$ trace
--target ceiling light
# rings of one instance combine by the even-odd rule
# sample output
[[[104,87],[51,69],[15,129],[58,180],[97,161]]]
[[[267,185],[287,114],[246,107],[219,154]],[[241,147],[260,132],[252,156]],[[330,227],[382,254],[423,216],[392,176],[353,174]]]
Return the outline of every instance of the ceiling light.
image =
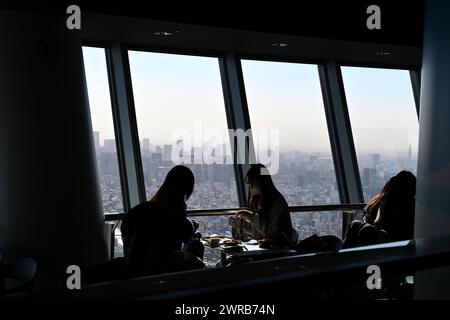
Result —
[[[383,55],[385,56],[393,54],[391,53],[393,52],[385,51],[377,51],[376,54],[379,55]]]
[[[179,33],[179,30],[173,30],[171,31],[160,31],[154,32],[154,35],[159,36],[165,37],[172,36]]]
[[[282,43],[276,42],[278,43],[272,43],[272,46],[277,47],[286,47],[289,45],[286,43]]]

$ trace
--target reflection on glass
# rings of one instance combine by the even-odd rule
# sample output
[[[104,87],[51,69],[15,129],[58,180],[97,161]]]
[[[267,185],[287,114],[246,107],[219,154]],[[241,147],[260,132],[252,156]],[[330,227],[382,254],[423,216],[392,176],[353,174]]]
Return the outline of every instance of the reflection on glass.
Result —
[[[418,142],[418,121],[409,74],[407,70],[380,69],[352,67],[342,67],[342,73],[351,124],[365,200],[367,201],[380,190],[387,180],[402,170],[407,170],[416,175]]]
[[[122,194],[114,130],[107,71],[105,55],[105,51],[103,48],[83,47],[83,54],[88,92],[95,147],[103,208],[104,213],[114,213],[123,212]]]

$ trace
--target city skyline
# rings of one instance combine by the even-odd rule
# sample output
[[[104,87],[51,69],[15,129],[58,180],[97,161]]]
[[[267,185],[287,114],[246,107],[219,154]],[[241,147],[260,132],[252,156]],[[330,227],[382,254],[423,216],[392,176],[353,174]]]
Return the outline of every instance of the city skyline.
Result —
[[[151,137],[157,145],[169,143],[171,134],[175,129],[193,130],[193,122],[201,121],[205,129],[228,130],[217,58],[195,57],[182,55],[129,51],[136,112],[140,139]],[[280,130],[280,150],[288,150],[297,145],[301,145],[303,150],[316,151],[329,151],[329,140],[318,74],[316,65],[279,62],[271,62],[242,60],[243,70],[249,110],[283,110],[273,117],[263,117],[267,112],[253,112],[251,119],[252,127],[263,129],[276,128]],[[356,149],[363,152],[391,151],[399,146],[412,144],[413,151],[417,152],[418,142],[418,123],[408,71],[376,68],[342,67],[347,102]],[[95,105],[91,110],[92,123],[94,130],[103,132],[106,138],[114,138],[114,131],[104,48],[83,47],[90,104]],[[184,117],[172,117],[182,113]],[[313,131],[315,139],[309,139]]]
[[[377,187],[371,186],[371,190],[377,189],[381,189],[383,183],[392,176],[402,170],[408,170],[416,174],[417,160],[417,155],[412,152],[411,148],[407,149],[400,158],[391,158],[379,153],[369,153],[359,155],[358,159],[359,169],[362,181],[368,180],[369,175],[372,177],[373,183]],[[287,184],[280,182],[287,177],[298,175],[301,172],[308,171],[319,175],[319,171],[314,171],[313,167],[320,167],[322,174],[326,174],[329,178],[331,173],[332,179],[331,183],[337,192],[335,180],[335,173],[334,166],[331,155],[324,153],[317,153],[303,152],[297,151],[288,153],[284,152],[280,153],[280,172],[273,175],[275,183],[279,183],[282,190],[285,185],[293,184],[286,180]],[[143,159],[144,169],[147,160],[150,161],[147,167],[162,168],[169,168],[165,172],[174,165],[170,157],[170,151],[169,145],[163,146],[156,145],[153,151],[149,150],[141,150],[141,154]],[[96,149],[98,161],[106,161],[107,164],[98,163],[100,168],[107,167],[108,174],[118,179],[119,178],[118,163],[115,147],[113,149],[107,144]],[[229,166],[229,164],[205,164],[201,163],[196,166],[211,166],[218,165]],[[164,176],[159,175],[159,182],[163,182]],[[154,185],[147,183],[146,185],[151,187],[151,189],[156,189]],[[340,203],[336,195],[334,203]],[[303,169],[300,164],[309,164]],[[109,142],[114,141],[110,139],[104,139]],[[168,151],[164,156],[164,150]],[[235,173],[231,171],[233,177]],[[332,203],[327,200],[326,203]],[[304,181],[303,177],[300,181]]]
[[[394,152],[382,153],[375,151],[370,151],[362,152],[357,155],[365,156],[369,156],[377,154],[379,155],[383,154],[384,158],[395,158],[402,157],[406,156],[416,158],[418,153],[412,149],[412,145],[410,145],[402,150],[395,150]],[[161,148],[165,146],[174,146],[181,141],[177,140],[175,143],[169,144],[170,143],[160,144],[153,144],[149,138],[144,138],[139,141],[141,152],[147,150],[152,152],[162,152],[162,149],[158,151],[158,148]],[[116,147],[115,143],[115,139],[103,139],[103,145],[98,142],[102,141],[100,132],[93,130],[94,138],[94,143],[97,150],[99,146],[115,152]],[[289,150],[280,150],[280,152],[285,153],[293,153],[298,152],[308,154],[328,155],[330,159],[332,159],[332,155],[330,150],[315,151],[300,150],[293,148]],[[226,143],[221,143],[213,146],[219,147],[223,147],[227,151],[226,155],[228,156],[231,154],[231,150]],[[191,147],[191,154],[193,149],[202,149],[202,147]],[[274,151],[274,149],[266,149],[267,152]],[[144,147],[144,144],[147,140],[148,147]],[[209,146],[207,143],[203,146]]]
[[[410,145],[403,149],[394,150],[389,152],[383,152],[382,154],[391,156],[394,155],[409,154],[410,152],[413,156],[417,156],[417,150],[413,150],[412,145]],[[300,150],[294,147],[287,149],[279,149],[280,151],[285,153],[301,151],[301,152],[308,153],[329,154],[331,158],[331,150],[327,149],[313,151],[309,150]],[[144,141],[150,141],[149,146],[149,150],[153,151],[156,146],[161,146],[168,145],[175,146],[179,140],[171,143],[153,144],[149,138],[144,138],[139,140],[141,148],[146,149],[142,147]],[[93,129],[94,137],[94,143],[98,143],[96,141],[95,134],[99,134],[99,141],[108,142],[108,145],[110,145],[111,141],[115,141],[115,138],[111,138],[101,139],[101,132]],[[216,144],[213,146],[224,146],[228,152],[232,149],[229,148],[227,141],[222,143]],[[370,150],[360,153],[363,154],[380,154],[379,150]],[[276,150],[274,149],[263,149],[265,151]],[[209,143],[205,143],[204,145],[209,145]],[[99,146],[104,147],[104,144]],[[192,147],[194,149],[198,147]]]
[[[290,206],[333,204],[341,204],[318,74],[316,65],[243,60],[242,65],[251,126],[253,130],[279,130],[279,171],[272,176],[275,184]],[[157,191],[173,164],[168,156],[171,146],[176,145],[180,138],[172,140],[174,130],[183,129],[193,135],[195,123],[200,121],[203,128],[227,132],[228,128],[217,58],[197,57],[129,51],[131,76],[147,200]],[[377,193],[388,179],[402,170],[417,171],[418,124],[408,72],[400,70],[342,67],[342,71],[351,126],[365,202]],[[105,213],[123,212],[122,193],[104,49],[83,47],[92,123],[103,208]],[[233,166],[225,164],[190,164],[196,180],[194,192],[187,203],[189,209],[215,209],[239,207]],[[332,234],[342,237],[342,212],[337,212],[291,213],[292,222],[301,239],[314,234]],[[218,234],[232,236],[226,217],[198,217],[202,234]],[[224,135],[224,139],[219,144],[229,145],[228,135]],[[120,252],[120,236],[117,236],[118,246]]]
[[[290,206],[307,205],[340,204],[340,200],[331,155],[296,151],[288,153],[280,152],[280,171],[272,177],[275,184]],[[229,165],[200,165],[187,165],[193,171],[196,181],[193,193],[187,202],[188,210],[203,209],[222,209],[239,207],[236,184],[233,167]],[[359,154],[358,161],[364,196],[366,201],[378,192],[389,178],[402,170],[409,170],[416,174],[417,160],[409,147],[402,159],[390,159],[379,153]],[[99,170],[100,185],[104,212],[113,213],[123,212],[122,195],[117,156],[115,149],[105,148],[99,145],[96,151]],[[297,230],[300,240],[314,234],[324,235],[330,234],[342,237],[342,212],[315,212],[291,213],[292,226]],[[160,187],[168,171],[173,165],[169,159],[164,159],[163,154],[164,146],[156,145],[154,150],[142,151],[142,157],[143,169],[147,199],[151,198]],[[192,217],[200,224],[199,231],[203,235],[217,234],[231,237],[231,228],[228,224],[228,217],[224,216],[216,217]],[[119,231],[116,235],[116,256],[122,255],[122,244]],[[150,140],[146,138],[145,149],[150,146]],[[213,255],[207,258],[214,260]],[[141,141],[142,148],[145,141]],[[94,136],[100,136],[94,132]]]

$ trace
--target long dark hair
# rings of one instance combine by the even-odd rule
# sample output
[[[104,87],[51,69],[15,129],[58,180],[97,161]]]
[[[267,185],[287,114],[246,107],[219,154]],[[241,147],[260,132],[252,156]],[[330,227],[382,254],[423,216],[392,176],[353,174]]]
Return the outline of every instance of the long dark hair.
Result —
[[[416,189],[416,178],[410,171],[402,171],[388,180],[380,192],[371,199],[364,209],[366,220],[370,223],[387,230],[392,241],[409,239],[413,238],[414,226],[415,193]],[[377,218],[378,208],[380,211],[380,217]]]
[[[415,203],[416,185],[416,178],[410,171],[401,171],[395,178],[394,183],[390,189],[389,195],[381,205],[381,214],[382,224],[388,232],[393,241],[401,240],[405,240],[413,238],[414,230]]]
[[[384,185],[380,192],[373,196],[364,208],[365,217],[368,223],[374,224],[375,218],[376,220],[378,210],[380,207],[382,203],[388,196],[394,184],[395,178],[396,180],[395,176],[389,179]]]
[[[274,184],[271,176],[266,166],[262,164],[256,164],[251,166],[247,173],[245,178],[245,182],[249,184],[256,182],[260,185],[261,191],[261,196],[255,196],[249,193],[248,204],[248,209],[253,211],[259,206],[263,209],[261,210],[267,209],[268,205],[272,200],[274,198],[280,195]]]
[[[153,197],[150,202],[156,202],[171,208],[175,208],[178,210],[186,210],[186,200],[189,198],[193,191],[195,182],[193,173],[188,167],[181,165],[177,165],[169,171],[161,187]]]

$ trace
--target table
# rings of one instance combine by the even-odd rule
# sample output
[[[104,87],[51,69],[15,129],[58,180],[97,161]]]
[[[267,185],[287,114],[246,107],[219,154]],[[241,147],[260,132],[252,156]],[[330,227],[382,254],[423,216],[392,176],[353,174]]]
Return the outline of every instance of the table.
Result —
[[[287,248],[280,247],[264,248],[260,248],[258,242],[254,240],[247,242],[242,242],[238,245],[243,248],[243,251],[237,252],[230,252],[222,245],[213,248],[209,246],[207,241],[203,241],[205,248],[204,263],[209,267],[223,267],[231,264],[249,262],[274,258],[298,254],[297,251]]]

